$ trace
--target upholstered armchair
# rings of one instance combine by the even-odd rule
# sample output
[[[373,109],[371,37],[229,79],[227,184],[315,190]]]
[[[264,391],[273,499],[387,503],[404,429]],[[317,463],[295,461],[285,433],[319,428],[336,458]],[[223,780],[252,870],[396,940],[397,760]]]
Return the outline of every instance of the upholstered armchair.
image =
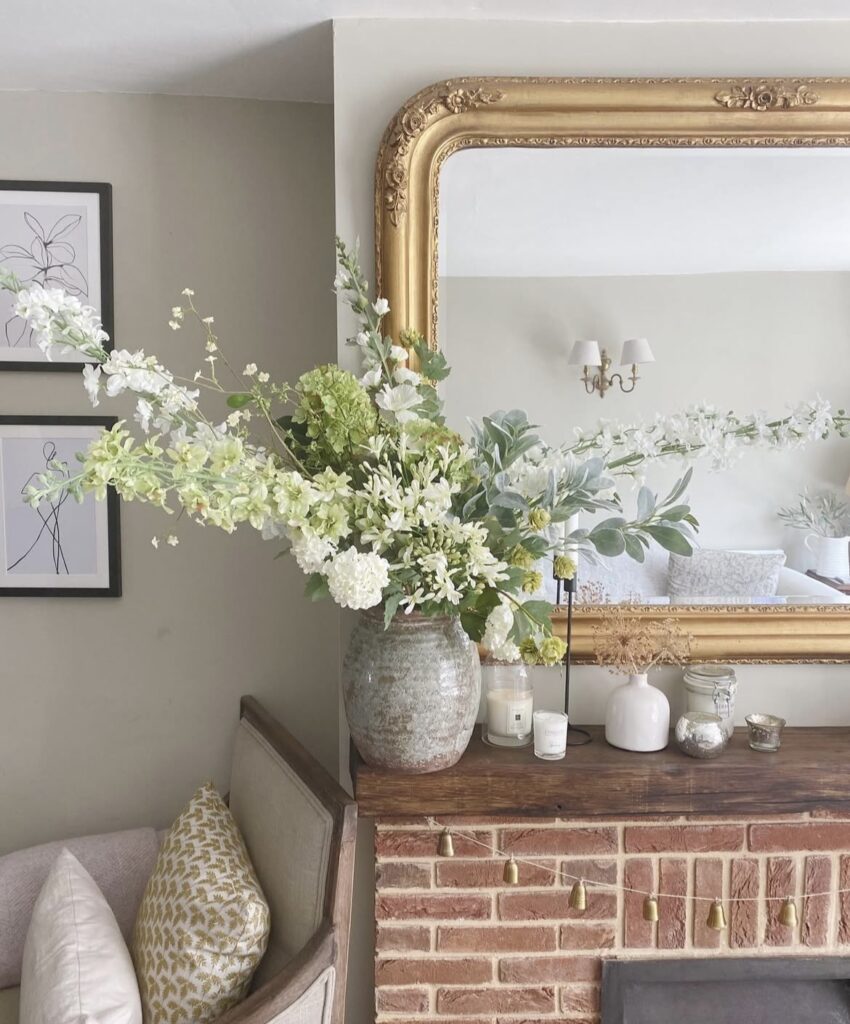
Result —
[[[220,1017],[216,1024],[339,1024],[343,1023],[356,825],[356,805],[319,764],[253,697],[242,700],[231,770],[229,801],[272,913],[269,945],[247,999]],[[17,1024],[20,969],[24,941],[33,903],[56,855],[66,845],[86,867],[107,898],[125,935],[130,933],[146,881],[154,867],[159,840],[154,829],[142,829],[51,844],[0,858],[0,1024]]]

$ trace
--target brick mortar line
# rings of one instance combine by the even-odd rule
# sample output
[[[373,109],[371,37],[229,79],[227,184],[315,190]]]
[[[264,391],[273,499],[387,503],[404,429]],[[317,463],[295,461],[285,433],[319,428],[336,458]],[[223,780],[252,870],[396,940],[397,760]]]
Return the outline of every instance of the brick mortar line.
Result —
[[[550,830],[560,828],[644,827],[684,825],[694,826],[783,824],[805,822],[827,822],[832,821],[850,823],[850,810],[844,818],[814,818],[811,811],[797,812],[744,820],[736,815],[716,816],[678,814],[670,817],[649,815],[634,818],[603,816],[591,818],[554,818],[539,820],[533,817],[517,816],[513,822],[500,821],[497,815],[491,819],[485,816],[472,821],[466,820],[459,824],[453,823],[451,814],[423,816],[420,823],[396,824],[386,819],[377,819],[376,830],[398,833],[429,831],[428,819],[432,816],[438,824],[431,830],[438,834],[444,826],[455,832],[485,832],[506,829],[531,829]],[[469,819],[470,815],[460,815],[465,819]]]

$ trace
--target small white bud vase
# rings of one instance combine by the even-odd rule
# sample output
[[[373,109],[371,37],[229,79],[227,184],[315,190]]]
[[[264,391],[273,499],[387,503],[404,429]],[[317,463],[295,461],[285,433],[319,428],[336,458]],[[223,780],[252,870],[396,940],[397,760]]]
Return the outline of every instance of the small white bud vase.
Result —
[[[663,749],[669,744],[670,708],[666,695],[657,688],[649,684],[647,673],[630,674],[629,680],[611,693],[606,709],[605,728],[605,738],[610,745],[623,749],[638,752],[649,752]]]

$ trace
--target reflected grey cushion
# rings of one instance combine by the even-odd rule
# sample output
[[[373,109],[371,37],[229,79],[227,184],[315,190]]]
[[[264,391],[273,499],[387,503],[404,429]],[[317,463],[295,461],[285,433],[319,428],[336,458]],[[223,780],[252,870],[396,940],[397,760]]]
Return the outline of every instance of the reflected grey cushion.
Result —
[[[36,899],[56,859],[64,847],[70,850],[92,877],[109,904],[126,940],[130,937],[145,886],[154,868],[159,850],[159,841],[155,829],[143,828],[46,844],[0,857],[0,989],[19,984],[24,942]]]
[[[771,597],[776,594],[780,571],[786,560],[785,552],[780,550],[749,551],[696,549],[691,557],[670,554],[668,574],[668,589],[671,599],[706,597],[755,598]]]

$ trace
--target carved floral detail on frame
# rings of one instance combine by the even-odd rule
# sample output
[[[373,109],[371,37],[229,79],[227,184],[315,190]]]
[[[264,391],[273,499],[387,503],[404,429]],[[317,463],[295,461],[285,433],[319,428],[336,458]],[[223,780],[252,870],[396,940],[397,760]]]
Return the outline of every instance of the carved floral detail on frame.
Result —
[[[400,111],[388,130],[387,144],[393,156],[386,163],[381,184],[385,208],[393,225],[397,226],[401,217],[407,210],[408,176],[405,158],[414,139],[421,134],[435,116],[446,113],[454,115],[497,102],[504,98],[504,93],[497,90],[492,91],[482,88],[441,87],[429,95],[417,97],[416,106],[410,106]]]
[[[729,109],[747,109],[760,112],[793,108],[800,106],[811,106],[818,102],[819,98],[807,85],[787,86],[782,82],[761,81],[756,83],[747,83],[733,86],[727,91],[717,92],[714,100]]]

